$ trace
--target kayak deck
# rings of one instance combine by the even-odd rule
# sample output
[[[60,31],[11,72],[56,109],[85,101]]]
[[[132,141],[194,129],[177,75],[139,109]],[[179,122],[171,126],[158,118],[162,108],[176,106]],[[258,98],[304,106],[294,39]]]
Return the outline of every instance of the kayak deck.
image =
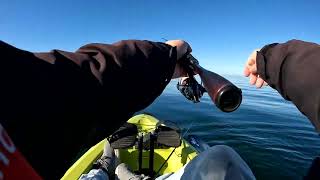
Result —
[[[194,147],[189,144],[185,139],[182,139],[180,146],[176,148],[172,147],[162,148],[161,149],[155,148],[154,151],[154,159],[153,168],[154,172],[158,172],[158,171],[163,164],[163,166],[157,175],[160,175],[177,171],[181,168],[197,155],[197,152]],[[96,161],[102,154],[103,150],[106,140],[103,140],[96,145],[91,148],[79,159],[72,165],[62,178],[63,179],[77,179],[82,175],[80,174],[88,173],[92,167],[92,163]],[[155,130],[156,126],[159,121],[154,117],[150,115],[145,114],[141,114],[135,116],[128,120],[129,123],[135,124],[138,128],[139,133],[146,134]],[[118,154],[121,163],[125,163],[134,171],[138,171],[138,164],[139,150],[135,147],[124,149],[119,149]],[[143,150],[142,155],[142,169],[146,169],[149,168],[149,151]],[[171,152],[172,154],[170,157]],[[168,160],[167,159],[170,156]]]

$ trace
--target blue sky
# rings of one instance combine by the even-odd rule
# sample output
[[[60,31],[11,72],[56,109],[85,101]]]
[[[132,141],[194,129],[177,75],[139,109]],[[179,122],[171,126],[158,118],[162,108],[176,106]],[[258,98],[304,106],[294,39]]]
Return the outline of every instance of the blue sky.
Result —
[[[204,67],[222,74],[241,74],[243,65],[251,51],[266,44],[276,42],[283,42],[293,38],[320,43],[320,0],[303,0],[299,1],[293,0],[271,0],[267,1],[251,0],[235,1],[223,0],[194,1],[188,0],[179,1],[169,0],[116,0],[112,1],[104,0],[56,0],[52,1],[38,0],[19,1],[13,0],[0,0],[0,39],[9,43],[19,48],[31,51],[48,51],[52,49],[58,49],[73,51],[82,45],[92,42],[112,43],[122,39],[146,39],[156,41],[163,41],[162,38],[171,39],[184,39],[192,45],[194,55]]]

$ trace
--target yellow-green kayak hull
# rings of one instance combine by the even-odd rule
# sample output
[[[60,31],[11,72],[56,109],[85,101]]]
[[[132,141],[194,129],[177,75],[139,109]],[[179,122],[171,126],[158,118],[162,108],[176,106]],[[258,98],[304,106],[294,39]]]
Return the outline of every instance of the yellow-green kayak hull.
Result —
[[[186,140],[182,139],[182,142],[180,146],[176,148],[174,152],[166,163],[165,161],[169,156],[174,149],[175,148],[155,149],[154,152],[154,171],[156,172],[160,169],[161,165],[165,164],[159,172],[159,175],[178,171],[181,168],[197,155],[197,152],[195,148],[189,144]],[[77,179],[83,174],[89,172],[91,168],[93,163],[102,155],[105,142],[105,139],[91,148],[79,159],[70,167],[62,178],[62,179],[66,180],[73,179]],[[160,121],[154,117],[150,115],[145,114],[141,114],[135,116],[128,120],[128,122],[137,125],[139,132],[147,133],[152,131],[156,128],[156,124]],[[139,152],[137,148],[133,147],[132,148],[119,150],[119,157],[120,161],[127,164],[133,171],[138,170],[138,156]],[[149,168],[149,151],[143,151],[142,158],[142,168]]]

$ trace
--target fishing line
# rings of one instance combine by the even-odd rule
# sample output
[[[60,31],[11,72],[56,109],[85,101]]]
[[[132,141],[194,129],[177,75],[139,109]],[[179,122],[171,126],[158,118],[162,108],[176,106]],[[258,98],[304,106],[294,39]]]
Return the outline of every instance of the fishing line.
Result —
[[[187,136],[187,134],[192,127],[195,121],[195,120],[194,118],[191,122],[191,124],[184,134],[183,134],[182,138],[186,137],[185,136],[186,134]]]

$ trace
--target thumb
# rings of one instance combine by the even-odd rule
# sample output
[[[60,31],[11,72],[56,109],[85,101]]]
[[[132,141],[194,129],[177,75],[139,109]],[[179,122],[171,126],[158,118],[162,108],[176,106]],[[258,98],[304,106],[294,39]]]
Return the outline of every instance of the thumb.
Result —
[[[257,70],[256,61],[252,59],[250,59],[247,64],[247,67],[250,73],[256,74],[257,72]]]
[[[246,66],[246,67],[250,73],[256,74],[257,72],[257,67],[256,62],[257,52],[256,50],[252,52],[247,61]]]

